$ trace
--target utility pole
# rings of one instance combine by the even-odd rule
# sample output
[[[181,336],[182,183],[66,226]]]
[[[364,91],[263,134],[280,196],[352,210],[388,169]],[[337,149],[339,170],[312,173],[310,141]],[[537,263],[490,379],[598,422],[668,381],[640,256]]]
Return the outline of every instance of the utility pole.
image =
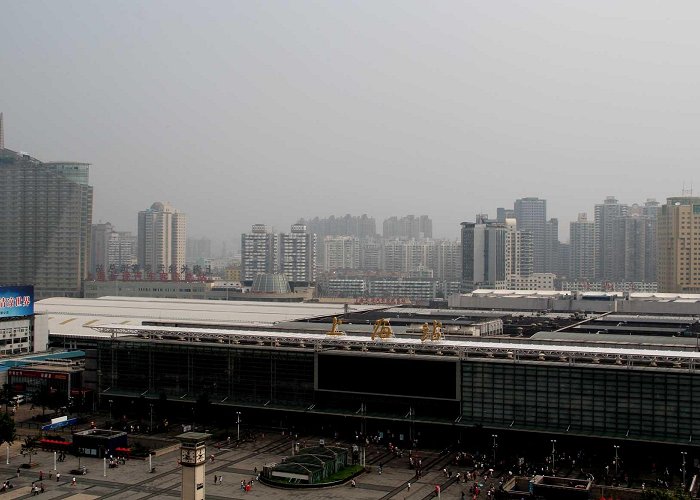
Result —
[[[239,411],[236,412],[237,416],[237,441],[240,442],[240,418],[241,412]]]
[[[619,470],[618,463],[618,451],[620,447],[619,445],[614,445],[615,453],[615,477],[617,478]]]

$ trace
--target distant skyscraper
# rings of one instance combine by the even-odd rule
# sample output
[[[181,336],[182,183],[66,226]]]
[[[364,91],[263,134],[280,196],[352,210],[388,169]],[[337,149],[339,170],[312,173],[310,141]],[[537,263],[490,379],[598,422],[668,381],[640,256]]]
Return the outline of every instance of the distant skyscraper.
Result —
[[[92,225],[91,236],[90,264],[89,271],[93,279],[99,279],[100,273],[104,276],[112,272],[119,273],[124,271],[131,272],[133,265],[137,264],[137,241],[136,236],[129,232],[117,232],[110,222]]]
[[[529,197],[516,200],[514,208],[515,216],[517,223],[517,229],[520,231],[527,231],[532,234],[533,248],[533,270],[536,274],[545,272],[546,252],[546,200],[541,199],[534,197]]]
[[[305,225],[301,224],[292,224],[290,233],[281,233],[279,238],[280,272],[285,275],[291,286],[307,286],[316,282],[316,278],[317,265],[315,252],[316,244],[316,235],[308,233]]]
[[[517,231],[515,219],[507,218],[505,224],[507,231],[505,245],[505,270],[506,278],[509,279],[513,276],[527,277],[533,274],[533,253],[532,234],[527,231]]]
[[[422,215],[417,217],[413,215],[408,215],[399,219],[395,216],[385,220],[383,223],[383,237],[387,239],[411,239],[432,238],[432,220],[426,215]]]
[[[555,217],[546,222],[545,229],[545,272],[557,274],[560,268],[560,262],[559,221]]]
[[[657,271],[659,292],[688,293],[700,293],[700,246],[698,242],[700,238],[700,197],[670,197],[661,208],[658,218],[657,234],[658,240],[658,258]]]
[[[595,204],[595,213],[596,249],[596,278],[601,281],[614,281],[616,272],[615,267],[615,249],[614,245],[615,237],[615,221],[617,218],[627,216],[629,206],[620,204],[616,198],[610,196],[605,199],[603,204]]]
[[[251,233],[241,235],[241,278],[246,285],[250,286],[257,275],[262,274],[279,273],[279,236],[272,233],[270,229],[264,224],[256,224],[252,226]]]
[[[514,219],[516,218],[514,210],[501,207],[497,208],[497,216],[496,220],[501,223],[505,223],[507,219]]]
[[[616,218],[613,224],[613,258],[614,266],[610,280],[616,282],[655,282],[655,276],[646,276],[647,267],[646,260],[648,253],[646,247],[649,241],[646,233],[649,227],[649,218],[640,214]]]
[[[187,238],[187,249],[186,253],[187,257],[187,263],[192,264],[201,264],[204,260],[212,258],[211,241],[210,239],[204,237],[200,238]]]
[[[109,268],[109,251],[110,241],[114,230],[112,224],[108,222],[106,223],[94,224],[91,228],[90,257],[89,272],[95,278],[98,268],[106,273]]]
[[[186,248],[186,216],[166,203],[156,202],[148,209],[138,213],[138,262],[142,269],[156,273],[173,271],[179,273],[186,262],[185,258]]]
[[[52,296],[80,296],[82,281],[88,277],[90,231],[92,219],[93,188],[88,184],[89,164],[79,163],[43,163],[27,155],[22,155],[6,149],[0,149],[0,211],[3,221],[0,225],[0,284],[34,284],[37,299]]]
[[[579,213],[577,221],[570,223],[569,271],[567,276],[572,280],[584,280],[591,281],[595,280],[596,274],[595,270],[596,258],[595,223],[588,220],[586,213]]]
[[[473,290],[479,288],[504,288],[506,282],[505,267],[506,237],[508,231],[505,224],[496,223],[482,224],[463,222],[461,231],[462,237],[462,286],[465,291]]]
[[[646,267],[645,274],[648,281],[656,282],[657,278],[658,240],[657,236],[658,218],[660,211],[660,203],[653,199],[647,199],[642,209],[642,213],[646,218],[647,227],[646,232],[646,241],[645,248],[646,252],[645,263]]]

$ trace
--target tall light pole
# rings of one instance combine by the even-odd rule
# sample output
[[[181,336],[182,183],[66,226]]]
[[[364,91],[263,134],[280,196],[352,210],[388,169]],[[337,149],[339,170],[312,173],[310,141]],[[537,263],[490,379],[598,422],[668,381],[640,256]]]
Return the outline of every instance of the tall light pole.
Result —
[[[683,484],[683,490],[685,490],[686,484],[686,457],[687,453],[686,451],[682,451],[681,453],[682,457],[682,464]]]
[[[240,442],[240,418],[241,412],[239,411],[236,412],[237,416],[237,441]]]
[[[111,399],[107,402],[109,402],[110,414],[109,412],[110,418],[111,421],[113,419],[112,408],[113,400]]]
[[[496,449],[497,445],[496,441],[498,437],[498,435],[494,434],[492,434],[493,442],[493,458],[494,470],[496,466]]]
[[[555,462],[555,451],[556,439],[551,439],[552,447],[552,469],[552,473],[554,476]]]
[[[614,445],[615,453],[615,475],[616,479],[618,475],[618,451],[620,447],[619,445]]]

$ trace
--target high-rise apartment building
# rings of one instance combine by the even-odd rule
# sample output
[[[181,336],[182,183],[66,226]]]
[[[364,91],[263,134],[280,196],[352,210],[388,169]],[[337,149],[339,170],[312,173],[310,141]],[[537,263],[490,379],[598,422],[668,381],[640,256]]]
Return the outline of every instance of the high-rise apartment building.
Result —
[[[657,233],[658,241],[658,262],[657,266],[658,286],[660,292],[690,293],[700,293],[700,197],[672,197],[667,199],[667,203],[661,207],[658,217]]]
[[[361,240],[360,251],[360,260],[359,269],[366,271],[380,271],[382,268],[382,242],[374,238],[369,238]]]
[[[458,282],[461,280],[462,258],[462,247],[459,241],[442,240],[436,242],[435,246],[436,254],[436,258],[435,279],[451,282]]]
[[[596,274],[595,268],[596,262],[596,227],[594,222],[587,220],[587,213],[579,213],[577,221],[570,223],[569,269],[568,276],[570,280],[585,281],[583,280],[591,281],[595,280]]]
[[[241,278],[244,284],[251,286],[255,277],[259,274],[279,273],[279,236],[275,234],[265,224],[254,224],[250,233],[242,234],[241,239]]]
[[[620,204],[616,198],[612,196],[608,196],[602,204],[596,204],[595,207],[596,257],[596,279],[600,281],[614,281],[616,272],[615,267],[615,220],[619,218],[627,215],[629,207],[623,204]]]
[[[138,213],[138,262],[142,269],[153,272],[180,272],[186,261],[186,215],[178,211],[166,203],[156,202],[148,209]]]
[[[324,250],[323,271],[330,271],[340,269],[358,269],[360,264],[360,241],[357,237],[349,236],[325,236],[323,243]]]
[[[517,230],[522,231],[527,231],[532,234],[533,250],[533,272],[538,273],[545,273],[546,253],[546,200],[533,197],[517,199],[514,206],[515,217],[517,222]]]
[[[279,240],[280,272],[284,274],[292,287],[299,286],[306,286],[316,283],[316,278],[317,266],[315,249],[316,247],[316,235],[308,232],[306,226],[302,224],[292,224],[290,233],[280,233]]]
[[[88,276],[90,231],[92,220],[93,188],[88,184],[89,164],[64,162],[44,163],[25,154],[21,154],[2,148],[0,152],[0,210],[4,223],[0,223],[0,284],[34,284],[36,299],[54,296],[81,296],[82,281]]]

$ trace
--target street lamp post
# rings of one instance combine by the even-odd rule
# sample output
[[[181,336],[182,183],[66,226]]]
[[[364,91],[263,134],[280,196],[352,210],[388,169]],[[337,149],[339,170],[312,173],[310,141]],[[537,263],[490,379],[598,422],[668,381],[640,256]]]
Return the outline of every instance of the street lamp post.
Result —
[[[686,457],[687,453],[686,451],[682,451],[681,453],[682,457],[682,464],[683,484],[683,490],[685,490],[686,484]]]
[[[618,475],[618,451],[620,447],[619,445],[614,445],[615,453],[615,475],[616,479]]]
[[[150,419],[149,432],[152,433],[153,433],[153,407],[154,407],[153,403],[150,403]]]
[[[495,470],[496,462],[496,449],[497,445],[496,441],[498,437],[498,435],[494,434],[492,434],[493,442],[493,460],[494,468]]]
[[[237,441],[240,442],[240,418],[241,412],[239,411],[236,412],[237,416]]]
[[[552,469],[552,473],[554,476],[555,464],[555,451],[556,439],[551,439],[552,447]]]
[[[113,401],[111,398],[109,401],[108,399],[109,405],[109,412],[110,420],[114,419],[113,418],[112,407]]]

